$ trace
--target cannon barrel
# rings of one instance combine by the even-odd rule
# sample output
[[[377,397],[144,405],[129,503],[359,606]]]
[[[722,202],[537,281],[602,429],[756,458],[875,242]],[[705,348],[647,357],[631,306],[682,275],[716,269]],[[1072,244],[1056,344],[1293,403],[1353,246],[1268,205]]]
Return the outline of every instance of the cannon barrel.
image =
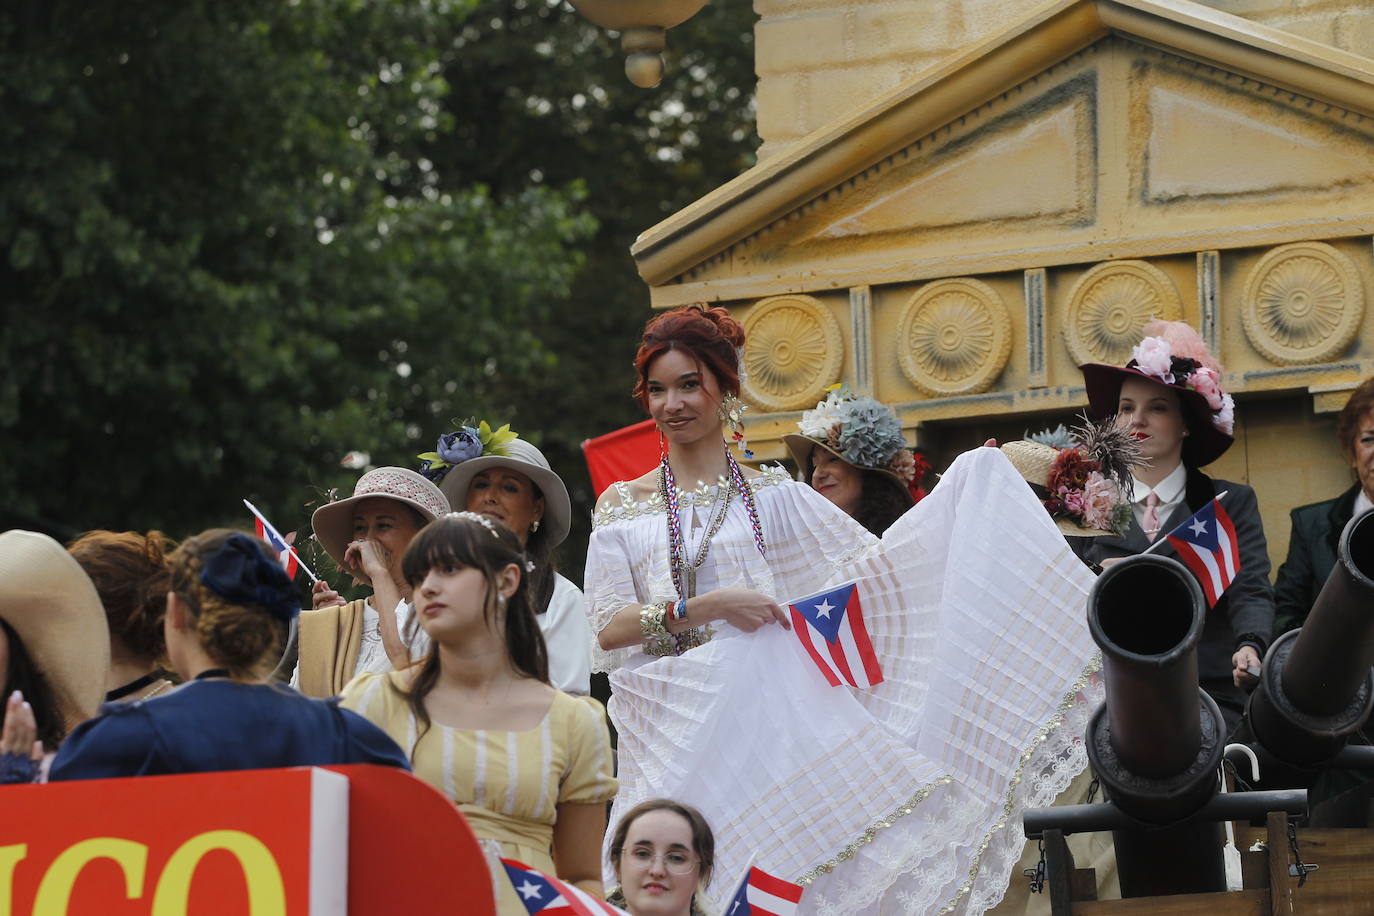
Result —
[[[1247,724],[1262,758],[1261,771],[1266,783],[1308,781],[1311,773],[1334,758],[1349,737],[1368,717],[1374,702],[1374,574],[1374,510],[1349,520],[1338,541],[1337,561],[1302,628],[1277,638],[1267,653],[1261,683],[1248,702]]]
[[[1225,890],[1222,824],[1193,818],[1218,792],[1225,726],[1217,705],[1198,686],[1197,646],[1203,629],[1205,607],[1200,587],[1186,568],[1173,559],[1141,554],[1110,566],[1099,578],[1088,599],[1088,623],[1092,637],[1101,649],[1106,701],[1090,722],[1086,737],[1088,757],[1107,797],[1139,827],[1113,830],[1123,897],[1218,891]]]

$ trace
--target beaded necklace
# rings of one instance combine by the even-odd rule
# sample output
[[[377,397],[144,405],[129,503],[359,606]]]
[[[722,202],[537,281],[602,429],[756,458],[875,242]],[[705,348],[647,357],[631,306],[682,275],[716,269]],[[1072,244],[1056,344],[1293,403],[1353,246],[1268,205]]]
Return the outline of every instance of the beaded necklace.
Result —
[[[660,466],[660,481],[662,494],[666,507],[670,566],[679,598],[694,597],[695,571],[704,561],[710,542],[723,523],[733,491],[739,491],[751,524],[755,544],[761,556],[766,556],[766,545],[754,498],[741,469],[731,453],[726,449],[729,478],[721,482],[716,501],[712,508],[712,518],[695,561],[689,566],[681,527],[680,494],[667,455],[662,458]]]

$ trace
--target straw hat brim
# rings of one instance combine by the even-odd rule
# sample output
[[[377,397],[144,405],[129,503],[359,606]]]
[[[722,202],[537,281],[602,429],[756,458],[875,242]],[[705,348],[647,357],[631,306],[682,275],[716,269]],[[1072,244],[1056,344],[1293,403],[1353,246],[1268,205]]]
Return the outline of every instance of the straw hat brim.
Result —
[[[523,474],[531,480],[543,495],[545,506],[541,524],[547,527],[547,538],[550,547],[556,547],[565,540],[570,530],[571,504],[566,486],[556,472],[512,455],[488,455],[470,459],[455,466],[441,481],[440,488],[457,512],[467,507],[467,494],[473,478],[484,470],[495,468],[504,468]]]
[[[889,479],[903,490],[907,492],[907,484],[894,472],[889,469],[858,464],[849,461],[827,443],[801,434],[786,434],[782,437],[786,447],[798,465],[798,474],[804,474],[808,463],[811,459],[815,448],[821,448],[840,460],[853,467],[878,473]]]
[[[68,729],[95,715],[104,699],[110,663],[110,644],[108,624],[100,598],[88,575],[62,545],[44,534],[11,529],[0,536],[0,618],[10,625],[54,693]]]
[[[1182,460],[1187,467],[1200,467],[1209,464],[1225,453],[1234,442],[1234,438],[1218,429],[1212,422],[1212,413],[1204,397],[1198,392],[1184,385],[1163,383],[1160,379],[1135,369],[1111,365],[1090,363],[1078,366],[1083,375],[1092,417],[1097,420],[1105,419],[1117,413],[1122,383],[1128,378],[1139,378],[1178,392],[1186,426],[1189,432],[1183,443]]]
[[[1045,444],[1027,440],[1015,440],[1003,444],[999,448],[1027,483],[1043,489],[1059,450]],[[1083,526],[1064,518],[1052,518],[1053,522],[1063,535],[1078,537],[1097,537],[1113,534],[1113,532]]]
[[[311,526],[317,541],[339,567],[343,568],[343,557],[348,545],[353,539],[354,522],[353,518],[355,505],[364,499],[377,498],[391,500],[416,510],[428,522],[436,518],[433,510],[417,500],[403,496],[384,492],[369,492],[359,494],[321,506],[311,515]]]

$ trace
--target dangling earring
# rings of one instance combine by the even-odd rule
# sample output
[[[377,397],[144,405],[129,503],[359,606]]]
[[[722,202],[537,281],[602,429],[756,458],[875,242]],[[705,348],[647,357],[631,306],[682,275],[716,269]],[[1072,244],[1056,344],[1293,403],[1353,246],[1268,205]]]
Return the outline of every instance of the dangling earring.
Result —
[[[530,529],[532,533],[538,531],[540,526],[540,519],[535,519],[531,524]]]
[[[661,428],[657,428],[657,432],[659,445],[660,463],[668,458],[669,449],[667,441]]]
[[[731,437],[746,459],[753,458],[754,453],[748,446],[744,435],[743,416],[748,407],[745,403],[734,394],[726,393],[722,398],[717,410],[717,414],[722,423],[726,424],[731,429]]]

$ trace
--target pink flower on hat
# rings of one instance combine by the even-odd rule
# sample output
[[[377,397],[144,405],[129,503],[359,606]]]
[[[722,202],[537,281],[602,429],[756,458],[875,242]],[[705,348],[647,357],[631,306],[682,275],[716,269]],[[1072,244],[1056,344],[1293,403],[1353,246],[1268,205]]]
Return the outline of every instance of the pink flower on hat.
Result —
[[[1145,337],[1140,344],[1133,348],[1133,357],[1137,367],[1141,372],[1158,378],[1166,384],[1172,384],[1176,381],[1172,371],[1172,351],[1168,342],[1161,337]]]
[[[1115,484],[1096,470],[1089,473],[1082,494],[1082,514],[1084,522],[1087,527],[1103,530],[1111,530],[1114,508],[1120,500]]]
[[[1204,366],[1199,366],[1189,377],[1186,383],[1205,398],[1210,411],[1222,410],[1224,394],[1220,384],[1220,379],[1216,372]]]

